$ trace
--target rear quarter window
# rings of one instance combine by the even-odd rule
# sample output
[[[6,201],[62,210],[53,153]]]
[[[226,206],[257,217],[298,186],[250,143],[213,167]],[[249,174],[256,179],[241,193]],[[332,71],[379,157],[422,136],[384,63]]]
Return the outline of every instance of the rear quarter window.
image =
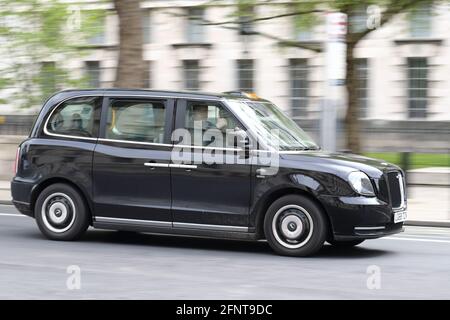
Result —
[[[51,114],[46,126],[47,133],[53,134],[82,137],[95,137],[97,133],[97,124],[95,120],[95,112],[99,109],[101,102],[101,97],[82,97],[80,98],[75,98],[67,101],[58,106]]]

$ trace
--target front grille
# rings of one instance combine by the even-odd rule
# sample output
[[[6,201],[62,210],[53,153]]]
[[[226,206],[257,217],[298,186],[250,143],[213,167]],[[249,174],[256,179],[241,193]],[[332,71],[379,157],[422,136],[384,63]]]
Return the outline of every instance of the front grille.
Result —
[[[392,208],[398,208],[403,207],[405,198],[403,176],[400,172],[396,171],[395,172],[391,172],[387,173],[387,178],[389,189],[390,200]]]

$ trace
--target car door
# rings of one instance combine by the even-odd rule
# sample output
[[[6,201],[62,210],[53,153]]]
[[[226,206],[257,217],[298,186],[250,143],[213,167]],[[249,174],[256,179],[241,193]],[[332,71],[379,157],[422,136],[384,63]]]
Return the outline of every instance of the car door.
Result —
[[[171,171],[173,224],[174,228],[207,229],[218,231],[247,231],[249,206],[251,194],[251,165],[242,156],[239,150],[225,141],[224,144],[208,144],[199,140],[199,135],[205,134],[208,129],[223,131],[242,128],[241,124],[221,102],[217,101],[187,100],[182,99],[177,101],[176,114],[176,133],[173,137],[177,144],[172,159],[173,163]],[[204,161],[210,153],[223,154],[223,161]],[[177,149],[182,155],[181,159],[176,159]],[[187,134],[191,139],[187,139],[183,132]]]
[[[103,105],[100,135],[94,154],[93,165],[94,188],[93,195],[96,218],[96,222],[171,227],[172,222],[171,207],[170,170],[169,166],[171,149],[170,134],[173,115],[173,100],[160,98],[112,97],[106,97]]]

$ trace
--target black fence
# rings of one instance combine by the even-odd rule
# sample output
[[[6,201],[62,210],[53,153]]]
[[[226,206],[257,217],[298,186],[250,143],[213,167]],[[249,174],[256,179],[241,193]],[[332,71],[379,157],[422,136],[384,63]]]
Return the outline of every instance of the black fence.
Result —
[[[35,119],[36,119],[37,115],[0,115],[0,135],[15,135],[28,136]]]

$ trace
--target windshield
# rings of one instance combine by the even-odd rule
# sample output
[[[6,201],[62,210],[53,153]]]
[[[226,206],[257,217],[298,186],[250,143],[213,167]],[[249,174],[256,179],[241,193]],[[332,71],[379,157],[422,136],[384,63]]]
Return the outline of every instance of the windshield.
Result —
[[[281,111],[272,103],[264,101],[259,102],[255,101],[239,100],[230,100],[226,101],[236,113],[258,137],[258,139],[263,139],[264,142],[271,147],[281,151],[287,151],[319,149],[318,145],[291,119]]]

